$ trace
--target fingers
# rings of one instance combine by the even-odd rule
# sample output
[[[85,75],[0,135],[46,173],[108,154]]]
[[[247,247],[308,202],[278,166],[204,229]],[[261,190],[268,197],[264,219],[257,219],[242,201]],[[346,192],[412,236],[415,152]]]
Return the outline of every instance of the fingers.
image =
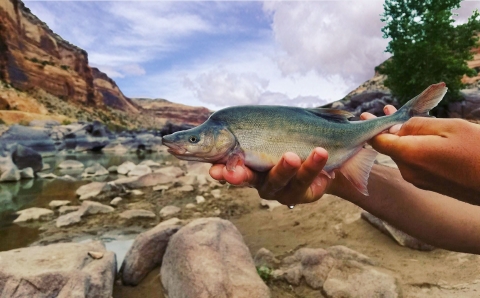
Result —
[[[391,156],[396,156],[399,154],[402,147],[400,145],[399,147],[400,137],[394,134],[381,134],[379,135],[378,135],[370,141],[370,143],[375,150],[383,154]]]
[[[387,106],[384,106],[383,110],[385,114],[386,115],[390,115],[396,112],[397,110],[394,106],[390,105],[385,105]],[[360,115],[360,119],[363,120],[369,120],[377,117],[371,113],[365,112]]]
[[[254,172],[248,168],[244,166],[237,166],[235,171],[228,171],[225,166],[226,165],[220,164],[216,164],[211,167],[209,171],[210,176],[215,179],[220,181],[224,180],[234,185],[256,185],[258,178],[258,174]]]
[[[301,166],[302,163],[300,157],[294,153],[290,152],[286,152],[283,156],[279,163],[278,163],[272,168],[260,190],[265,196],[271,196],[279,190],[285,187],[296,173]]]
[[[291,193],[298,193],[305,194],[305,198],[316,199],[323,194],[327,185],[329,179],[321,173],[327,162],[328,158],[328,154],[326,150],[322,148],[315,148],[314,150],[301,166],[295,176],[292,180],[290,189]]]
[[[400,136],[415,135],[438,135],[443,129],[439,125],[439,121],[437,121],[441,119],[431,118],[418,117],[414,117],[404,123],[404,124],[398,133]]]
[[[360,117],[361,120],[368,120],[376,118],[376,116],[370,113],[366,112],[365,112],[361,114]]]
[[[396,112],[398,110],[392,105],[387,105],[383,108],[385,115],[390,115]]]

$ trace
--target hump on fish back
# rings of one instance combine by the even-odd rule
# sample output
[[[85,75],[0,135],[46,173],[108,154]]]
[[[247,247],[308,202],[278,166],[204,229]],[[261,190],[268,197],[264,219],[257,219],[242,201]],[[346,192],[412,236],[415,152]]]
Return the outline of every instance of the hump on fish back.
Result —
[[[325,119],[333,122],[337,122],[341,123],[348,122],[348,118],[355,117],[352,113],[342,110],[326,108],[312,108],[308,109],[304,109],[314,115]]]

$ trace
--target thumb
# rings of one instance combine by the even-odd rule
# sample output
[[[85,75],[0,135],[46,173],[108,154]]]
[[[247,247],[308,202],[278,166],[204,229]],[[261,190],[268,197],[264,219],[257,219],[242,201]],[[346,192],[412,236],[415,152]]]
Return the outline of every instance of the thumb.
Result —
[[[378,135],[371,140],[371,144],[374,149],[379,152],[386,155],[393,156],[398,155],[401,150],[401,142],[400,137],[394,134],[384,133],[386,134],[382,134]]]

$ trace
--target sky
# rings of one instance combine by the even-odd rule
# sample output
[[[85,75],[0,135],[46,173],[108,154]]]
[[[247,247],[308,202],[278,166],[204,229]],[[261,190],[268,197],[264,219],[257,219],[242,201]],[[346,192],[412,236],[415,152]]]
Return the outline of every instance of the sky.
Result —
[[[309,107],[318,106],[340,99],[374,75],[374,68],[390,56],[384,52],[389,40],[383,39],[381,17],[384,0],[320,1],[99,1],[53,1],[25,0],[25,5],[54,31],[66,40],[87,51],[90,65],[98,68],[114,79],[124,94],[129,97],[163,98],[175,102],[196,106],[204,106],[214,110],[228,106],[250,104],[272,104]],[[459,23],[469,17],[474,9],[480,9],[480,1],[463,1],[457,17]]]

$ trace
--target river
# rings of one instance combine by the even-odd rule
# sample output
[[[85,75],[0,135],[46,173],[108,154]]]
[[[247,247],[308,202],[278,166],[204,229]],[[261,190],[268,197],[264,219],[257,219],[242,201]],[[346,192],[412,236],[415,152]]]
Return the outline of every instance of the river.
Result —
[[[59,179],[42,179],[38,178],[16,182],[6,182],[0,183],[0,251],[3,251],[27,246],[38,239],[40,225],[33,224],[21,225],[14,224],[13,222],[17,216],[15,213],[19,210],[34,207],[49,208],[48,204],[53,200],[67,200],[72,201],[73,205],[78,205],[78,201],[75,193],[79,187],[92,181],[111,181],[118,178],[118,174],[113,174],[86,179],[82,179],[81,175],[84,169],[74,170],[63,170],[57,169],[58,164],[65,160],[76,160],[81,162],[87,167],[95,163],[99,163],[106,168],[119,165],[126,161],[131,161],[137,164],[144,160],[152,160],[158,162],[168,162],[174,159],[171,155],[167,155],[160,153],[130,153],[122,154],[86,152],[84,153],[72,153],[62,154],[57,156],[44,158],[43,162],[50,165],[50,169],[43,172],[46,173],[53,173],[59,176],[68,175],[76,179],[74,181]]]

